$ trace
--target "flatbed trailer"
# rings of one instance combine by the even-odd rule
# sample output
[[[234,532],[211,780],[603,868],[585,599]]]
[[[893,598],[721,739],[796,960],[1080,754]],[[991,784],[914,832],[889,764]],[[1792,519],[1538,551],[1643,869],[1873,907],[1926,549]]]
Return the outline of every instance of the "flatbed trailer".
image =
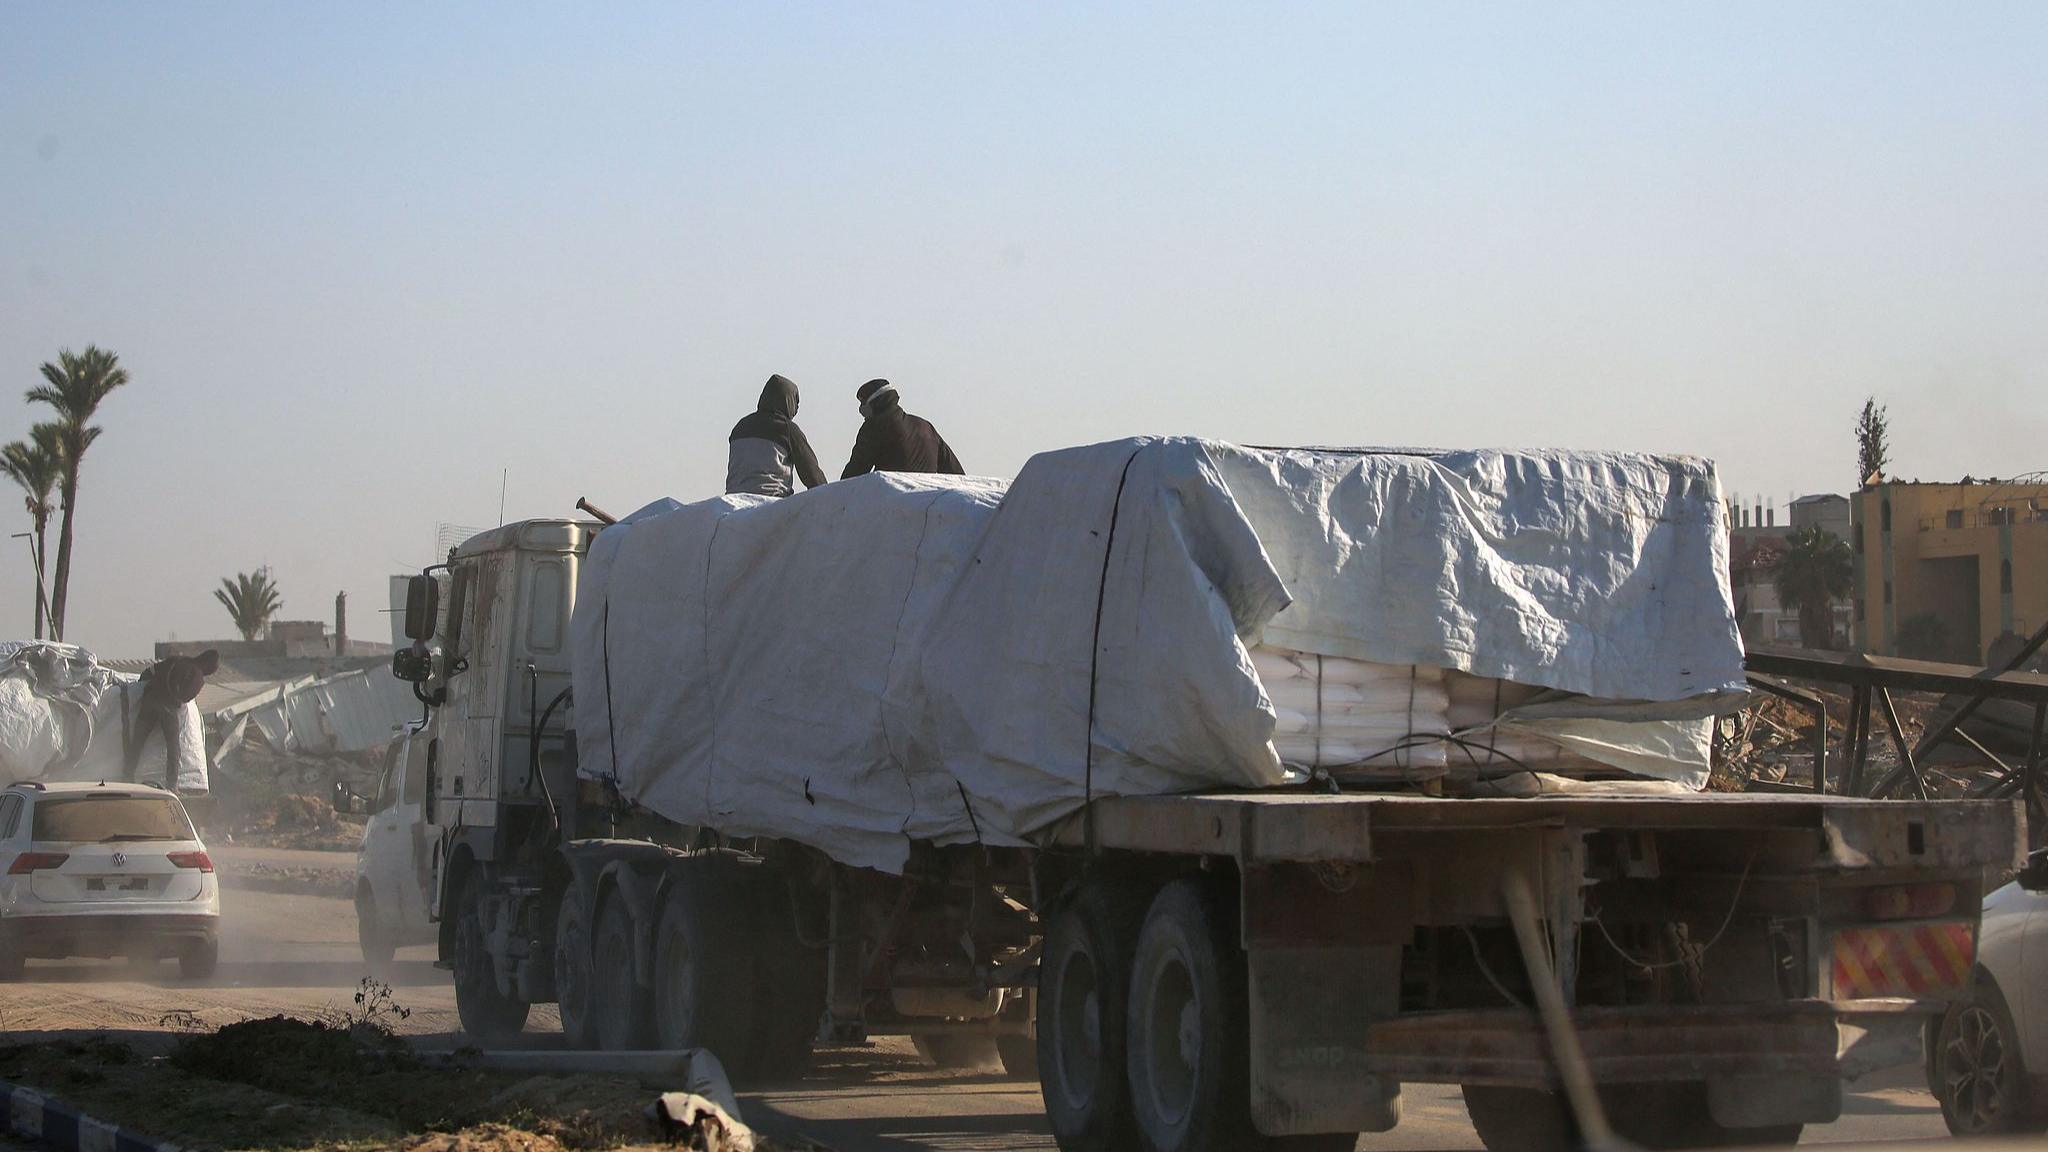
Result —
[[[1203,946],[1242,955],[1242,991],[1217,985],[1208,994],[1242,1000],[1217,1018],[1245,1048],[1246,1109],[1223,1123],[1274,1137],[1384,1130],[1396,1123],[1402,1082],[1460,1083],[1487,1144],[1522,1147],[1531,1115],[1568,1134],[1558,1069],[1513,941],[1501,892],[1514,879],[1536,894],[1560,980],[1590,1069],[1627,1135],[1648,1146],[1782,1137],[1839,1115],[1843,1078],[1918,1060],[1924,1025],[1969,984],[1981,895],[2022,857],[2019,811],[2008,801],[1888,801],[1777,794],[1491,798],[1264,793],[1100,799],[1056,831],[1040,869],[1068,868],[1040,971],[1038,1016],[1047,1107],[1065,1147],[1089,1146],[1087,1109],[1062,1106],[1122,1087],[1145,1129],[1173,1128],[1174,1101],[1200,1095],[1184,1074],[1186,1031],[1153,1027],[1202,995]],[[1124,1084],[1077,1083],[1090,1060],[1064,1057],[1063,1019],[1087,1020],[1088,1008],[1063,1002],[1121,982],[1128,988]],[[1182,961],[1145,961],[1138,928],[1073,909],[1145,902],[1156,919],[1172,886],[1193,890],[1223,937],[1185,949]],[[1075,935],[1130,933],[1079,948],[1081,958],[1137,956],[1130,971],[1069,975]]]
[[[431,575],[414,578],[397,672],[430,709],[408,746],[406,780],[422,780],[415,825],[390,841],[390,874],[404,877],[434,922],[464,1029],[485,1045],[510,1040],[535,1004],[555,1003],[569,1047],[710,1047],[741,1080],[780,1078],[800,1068],[814,1045],[907,1034],[936,1060],[992,1049],[1014,1074],[1040,1076],[1049,1124],[1066,1152],[1343,1149],[1398,1122],[1402,1083],[1459,1083],[1481,1137],[1494,1152],[1551,1152],[1575,1141],[1503,891],[1517,881],[1535,896],[1550,957],[1595,1078],[1624,1136],[1652,1148],[1785,1139],[1840,1112],[1843,1077],[1916,1059],[1923,1025],[1970,985],[1982,894],[2021,861],[2023,817],[2015,801],[1874,801],[1807,794],[1610,795],[1566,782],[1558,795],[1472,798],[1306,788],[1093,798],[1026,847],[912,841],[900,872],[851,865],[806,842],[680,822],[621,797],[614,782],[579,769],[564,646],[590,524],[534,520],[484,533],[452,554],[445,620]],[[358,913],[374,906],[366,869]]]

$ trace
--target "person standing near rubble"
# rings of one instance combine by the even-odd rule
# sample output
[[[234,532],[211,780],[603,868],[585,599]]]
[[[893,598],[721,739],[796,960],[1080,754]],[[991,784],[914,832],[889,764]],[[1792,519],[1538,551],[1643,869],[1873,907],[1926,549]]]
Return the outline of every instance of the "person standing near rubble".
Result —
[[[810,489],[828,482],[806,437],[794,420],[800,402],[796,384],[777,373],[767,380],[755,411],[737,422],[729,436],[729,461],[725,492],[785,497],[794,493],[797,479]]]
[[[875,471],[918,472],[961,475],[965,473],[958,459],[930,422],[902,410],[896,389],[888,380],[877,378],[862,384],[856,394],[864,420],[841,480]]]

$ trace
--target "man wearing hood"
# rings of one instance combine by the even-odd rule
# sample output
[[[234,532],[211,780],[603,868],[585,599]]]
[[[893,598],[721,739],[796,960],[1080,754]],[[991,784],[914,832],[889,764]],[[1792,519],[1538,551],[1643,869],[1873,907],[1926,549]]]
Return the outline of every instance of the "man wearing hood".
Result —
[[[729,462],[725,492],[785,497],[794,493],[797,478],[809,489],[828,482],[803,432],[793,420],[799,405],[798,386],[778,373],[769,378],[761,394],[756,411],[740,419],[729,436]]]
[[[886,379],[873,379],[862,385],[856,394],[864,420],[842,480],[875,471],[965,474],[960,462],[930,422],[902,410],[896,390]]]

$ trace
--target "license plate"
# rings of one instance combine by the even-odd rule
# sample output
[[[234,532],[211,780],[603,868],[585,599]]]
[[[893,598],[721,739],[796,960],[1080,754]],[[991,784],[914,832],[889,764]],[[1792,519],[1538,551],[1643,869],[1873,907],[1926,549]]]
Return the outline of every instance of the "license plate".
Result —
[[[143,891],[148,889],[148,879],[144,877],[123,878],[119,877],[93,877],[86,880],[87,891]],[[110,883],[114,884],[113,888],[108,887]]]

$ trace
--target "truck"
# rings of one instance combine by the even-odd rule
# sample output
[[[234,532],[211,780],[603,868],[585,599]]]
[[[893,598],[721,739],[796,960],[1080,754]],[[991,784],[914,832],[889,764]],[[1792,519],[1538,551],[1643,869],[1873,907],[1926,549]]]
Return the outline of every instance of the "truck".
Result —
[[[1845,1078],[1919,1060],[1925,1025],[1970,982],[1981,897],[2024,852],[2020,810],[2010,801],[1882,801],[1827,795],[1571,789],[1524,797],[1348,787],[1319,772],[1277,786],[1091,795],[1029,836],[914,839],[884,868],[819,846],[820,836],[721,824],[649,800],[629,776],[582,761],[628,717],[587,701],[613,684],[576,681],[570,650],[578,593],[607,521],[524,520],[473,536],[411,582],[394,674],[413,683],[424,717],[399,760],[420,772],[415,834],[384,841],[418,858],[388,870],[416,882],[467,1033],[489,1046],[518,1035],[533,1004],[557,1004],[567,1045],[608,1050],[707,1047],[743,1082],[798,1074],[815,1046],[906,1035],[939,1064],[996,1055],[1012,1075],[1038,1078],[1051,1131],[1067,1152],[1339,1149],[1398,1123],[1404,1083],[1456,1084],[1491,1152],[1554,1152],[1579,1141],[1559,1059],[1535,1009],[1539,967],[1523,962],[1504,890],[1533,892],[1545,948],[1588,1071],[1620,1135],[1651,1148],[1794,1141],[1803,1126],[1839,1116]]]

